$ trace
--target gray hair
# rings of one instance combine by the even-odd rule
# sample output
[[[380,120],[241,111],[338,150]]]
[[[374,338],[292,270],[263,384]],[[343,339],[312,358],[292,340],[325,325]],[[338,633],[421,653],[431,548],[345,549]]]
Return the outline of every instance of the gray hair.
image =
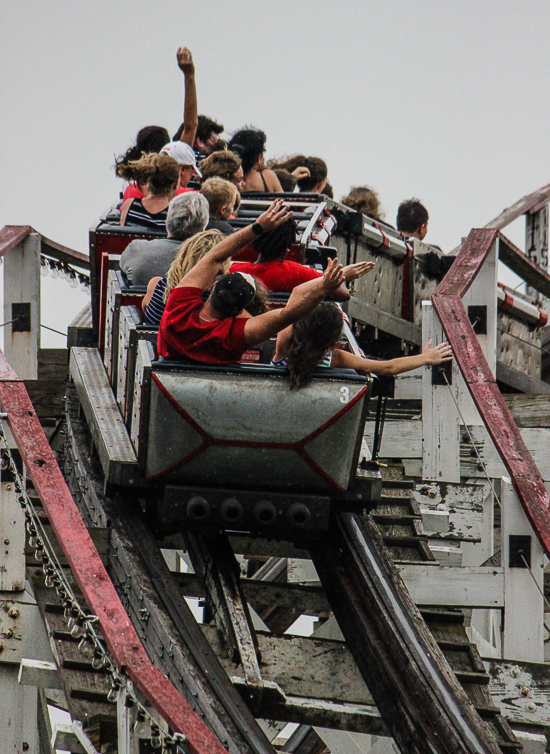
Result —
[[[170,202],[167,215],[166,225],[168,233],[173,237],[179,240],[184,240],[200,232],[204,231],[209,220],[209,206],[208,202],[204,196],[197,192],[187,192],[177,196]]]

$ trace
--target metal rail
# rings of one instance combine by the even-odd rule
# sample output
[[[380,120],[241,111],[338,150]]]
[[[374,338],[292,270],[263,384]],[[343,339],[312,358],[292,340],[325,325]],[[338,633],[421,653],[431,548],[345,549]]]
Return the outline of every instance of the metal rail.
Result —
[[[541,475],[524,442],[492,374],[464,307],[462,299],[481,268],[494,243],[501,238],[500,231],[493,229],[473,229],[453,265],[432,296],[432,301],[453,351],[455,359],[478,411],[499,454],[511,478],[512,483],[524,510],[547,556],[550,556],[550,500]]]
[[[10,367],[4,355],[0,351],[0,410],[7,414],[10,430],[28,474],[42,503],[77,582],[92,613],[97,616],[105,642],[118,668],[124,672],[174,730],[186,734],[190,751],[194,754],[223,754],[226,750],[161,671],[151,663],[110,579],[70,493],[29,398],[24,384]]]
[[[330,538],[310,548],[313,561],[338,622],[356,662],[385,722],[401,751],[410,754],[495,754],[501,751],[489,735],[474,707],[459,684],[421,617],[388,554],[374,523],[369,518],[350,513],[336,514]]]

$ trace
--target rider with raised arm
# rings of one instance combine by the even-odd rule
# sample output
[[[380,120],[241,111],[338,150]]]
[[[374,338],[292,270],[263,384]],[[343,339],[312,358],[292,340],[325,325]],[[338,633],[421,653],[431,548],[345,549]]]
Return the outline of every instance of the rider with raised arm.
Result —
[[[203,301],[203,292],[212,285],[222,263],[260,234],[276,228],[292,216],[292,212],[278,199],[258,219],[254,224],[240,230],[217,245],[200,260],[170,293],[159,330],[158,343],[158,354],[165,358],[185,357],[192,360],[210,364],[225,364],[237,362],[247,349],[268,339],[295,322],[312,310],[329,294],[343,283],[343,268],[337,260],[331,260],[324,276],[307,285],[296,288],[292,299],[285,308],[273,310],[253,317],[245,309],[255,298],[255,281],[249,274],[231,273],[222,277],[215,285],[207,301]]]

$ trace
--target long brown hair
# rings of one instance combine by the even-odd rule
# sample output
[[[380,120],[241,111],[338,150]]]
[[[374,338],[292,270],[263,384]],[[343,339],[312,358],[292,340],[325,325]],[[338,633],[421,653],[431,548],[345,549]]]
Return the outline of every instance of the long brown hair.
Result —
[[[313,311],[294,324],[290,347],[286,359],[290,375],[290,389],[299,389],[310,383],[312,378],[312,373],[327,352],[337,344],[341,337],[343,325],[342,312],[334,303],[321,303]]]
[[[125,179],[134,181],[139,185],[146,185],[151,195],[159,196],[167,195],[176,188],[180,173],[180,166],[174,158],[165,153],[159,154],[152,153],[143,155],[139,160],[130,161],[126,164],[120,164],[117,169],[117,175]]]

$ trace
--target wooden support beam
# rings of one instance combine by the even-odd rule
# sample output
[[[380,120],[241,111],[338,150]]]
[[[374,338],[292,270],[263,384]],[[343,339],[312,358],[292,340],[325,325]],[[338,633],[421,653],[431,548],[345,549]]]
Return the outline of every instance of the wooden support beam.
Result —
[[[348,314],[351,319],[355,319],[365,324],[369,325],[416,345],[421,345],[422,339],[422,332],[419,326],[393,315],[365,302],[360,301],[353,296],[348,304]]]
[[[517,426],[521,428],[550,427],[550,396],[546,395],[530,394],[509,394],[503,397]]]
[[[24,514],[18,501],[13,481],[2,481],[0,485],[0,519],[1,525],[0,538],[0,591],[20,591],[24,589],[25,581],[25,541],[26,535]]]
[[[245,676],[247,701],[256,709],[260,707],[264,686],[259,666],[259,650],[256,635],[246,600],[241,586],[239,567],[225,533],[213,535],[186,533],[185,538],[194,569],[205,592],[208,604],[213,614],[216,625],[224,637],[227,649],[234,662],[240,662]]]
[[[550,395],[550,384],[534,377],[526,374],[508,365],[501,362],[497,362],[496,373],[496,380],[516,390],[529,394]]]

